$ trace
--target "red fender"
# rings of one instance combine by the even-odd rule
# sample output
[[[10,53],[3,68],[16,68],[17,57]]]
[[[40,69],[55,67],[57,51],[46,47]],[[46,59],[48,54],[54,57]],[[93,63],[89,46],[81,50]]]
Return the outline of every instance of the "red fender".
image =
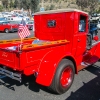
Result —
[[[61,60],[62,59],[67,56],[66,55],[66,54],[64,50],[62,51],[57,51],[59,52],[55,51],[57,52],[51,51],[47,53],[49,54],[46,54],[44,58],[42,60],[39,67],[39,73],[37,79],[36,77],[36,82],[42,85],[46,86],[50,86],[51,83],[53,78],[58,65],[58,64]]]

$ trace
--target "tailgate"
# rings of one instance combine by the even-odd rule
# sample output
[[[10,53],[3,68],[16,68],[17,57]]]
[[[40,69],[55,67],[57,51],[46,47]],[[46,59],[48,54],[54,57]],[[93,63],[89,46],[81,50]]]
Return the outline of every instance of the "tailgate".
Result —
[[[2,50],[1,48],[0,53],[0,64],[4,65],[5,66],[12,67],[10,68],[17,69],[18,68],[18,64],[17,60],[18,62],[17,58],[16,53],[12,51]]]

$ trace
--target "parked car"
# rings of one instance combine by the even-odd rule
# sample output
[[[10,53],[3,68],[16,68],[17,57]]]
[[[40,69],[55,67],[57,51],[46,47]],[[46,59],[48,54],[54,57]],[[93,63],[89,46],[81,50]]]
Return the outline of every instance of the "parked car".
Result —
[[[34,21],[32,20],[30,21],[29,21],[26,23],[29,30],[32,30],[33,28]]]
[[[0,21],[0,31],[5,32],[5,33],[14,32],[18,30],[18,24],[12,24],[8,21]]]
[[[10,21],[21,21],[23,19],[20,17],[8,17],[7,20]]]
[[[14,21],[9,21],[10,24],[14,24],[18,25],[22,22],[20,21],[16,21],[18,20]]]
[[[91,22],[93,20],[97,20],[98,22],[99,18],[99,15],[95,13],[91,15],[91,20],[90,18]]]
[[[98,21],[97,27],[100,31],[100,21]]]
[[[95,23],[90,23],[89,33],[92,35],[92,38],[97,35],[98,31],[97,24]]]
[[[0,21],[7,21],[7,18],[3,17],[0,17]]]

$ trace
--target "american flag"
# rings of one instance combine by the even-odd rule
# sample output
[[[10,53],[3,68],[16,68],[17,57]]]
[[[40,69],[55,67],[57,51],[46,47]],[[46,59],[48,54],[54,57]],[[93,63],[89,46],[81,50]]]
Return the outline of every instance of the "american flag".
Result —
[[[26,25],[25,21],[22,19],[21,24],[19,26],[18,30],[18,34],[20,37],[22,39],[30,35],[30,32],[27,26]]]

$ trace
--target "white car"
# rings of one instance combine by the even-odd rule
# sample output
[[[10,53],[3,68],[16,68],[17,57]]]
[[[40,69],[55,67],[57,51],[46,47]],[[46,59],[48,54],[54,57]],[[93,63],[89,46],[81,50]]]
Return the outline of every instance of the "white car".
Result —
[[[100,31],[100,21],[98,21],[97,27]]]

